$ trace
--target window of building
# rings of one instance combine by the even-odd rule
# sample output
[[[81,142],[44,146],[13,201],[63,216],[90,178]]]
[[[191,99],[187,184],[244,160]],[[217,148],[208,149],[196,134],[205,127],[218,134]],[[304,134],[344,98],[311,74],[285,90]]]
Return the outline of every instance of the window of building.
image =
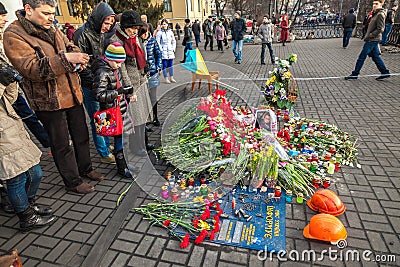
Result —
[[[192,0],[187,0],[188,11],[193,11],[192,2]],[[189,17],[189,14],[188,15]]]
[[[163,0],[163,1],[165,8],[165,12],[172,12],[172,9],[171,0]]]
[[[58,0],[57,3],[55,11],[55,16],[61,16],[62,15],[60,10]]]
[[[198,10],[200,13],[201,9],[201,1],[203,0],[199,0],[197,1],[198,5]]]
[[[77,16],[77,13],[74,6],[71,2],[72,1],[68,0],[67,3],[70,16]]]

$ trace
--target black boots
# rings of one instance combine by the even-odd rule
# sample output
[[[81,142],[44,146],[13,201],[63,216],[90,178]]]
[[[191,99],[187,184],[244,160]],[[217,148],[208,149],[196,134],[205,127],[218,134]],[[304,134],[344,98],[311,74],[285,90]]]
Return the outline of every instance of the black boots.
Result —
[[[157,105],[158,107],[157,102],[153,107],[153,125],[157,127],[160,126],[160,123],[158,119]]]
[[[29,202],[31,206],[37,215],[46,216],[51,215],[53,212],[52,208],[48,206],[43,206],[36,204],[34,199],[29,199]]]
[[[29,207],[22,212],[18,212],[17,215],[19,217],[20,221],[20,229],[23,233],[24,232],[28,231],[34,228],[37,228],[42,227],[48,225],[53,221],[54,221],[56,217],[52,216],[43,216],[36,214],[34,209],[30,206],[27,206]]]
[[[132,176],[127,166],[122,149],[121,151],[117,151],[115,152],[115,156],[117,168],[117,173],[122,176],[126,178],[132,178]]]
[[[1,196],[1,208],[4,212],[9,213],[14,213],[14,209],[12,205],[9,201],[7,194],[7,193],[4,187],[2,187],[0,188]]]

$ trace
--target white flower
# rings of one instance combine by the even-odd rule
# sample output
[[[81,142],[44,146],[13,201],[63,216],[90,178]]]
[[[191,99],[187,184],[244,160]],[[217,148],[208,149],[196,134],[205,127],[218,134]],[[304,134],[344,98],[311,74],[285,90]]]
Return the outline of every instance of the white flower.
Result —
[[[281,63],[283,67],[288,68],[290,65],[288,61],[286,60],[282,60]]]

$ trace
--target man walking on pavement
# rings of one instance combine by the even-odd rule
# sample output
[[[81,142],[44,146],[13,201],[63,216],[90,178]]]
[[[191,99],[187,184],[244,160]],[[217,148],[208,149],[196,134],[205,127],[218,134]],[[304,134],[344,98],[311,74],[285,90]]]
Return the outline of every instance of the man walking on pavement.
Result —
[[[17,18],[6,30],[4,34],[4,49],[8,58],[17,71],[21,73],[24,78],[22,82],[27,97],[32,107],[48,133],[50,138],[52,155],[57,168],[63,180],[67,190],[82,194],[90,193],[95,190],[93,186],[83,181],[82,177],[86,177],[96,181],[102,181],[105,177],[92,168],[89,147],[89,137],[84,110],[82,105],[83,99],[79,78],[75,70],[78,66],[80,70],[84,69],[89,61],[89,54],[79,52],[79,48],[69,41],[63,33],[53,25],[54,18],[57,2],[56,0],[23,0],[24,9],[16,12]],[[69,143],[70,136],[73,142],[74,150]]]
[[[237,10],[234,14],[234,19],[231,24],[231,31],[233,43],[232,44],[232,50],[235,57],[235,63],[240,64],[241,64],[242,58],[243,39],[246,31],[246,25],[245,21],[241,17],[241,12]]]
[[[376,65],[381,74],[376,80],[381,80],[390,77],[390,73],[379,54],[379,42],[381,41],[383,32],[385,27],[385,23],[386,11],[382,7],[385,0],[374,0],[372,10],[372,16],[364,39],[365,43],[358,57],[355,68],[350,76],[345,77],[346,80],[353,79],[357,79],[367,57],[370,56]]]
[[[205,35],[206,40],[205,43],[204,49],[207,50],[207,45],[210,44],[210,51],[213,51],[213,27],[212,16],[209,16],[207,20],[204,22],[203,27],[203,31]]]
[[[344,27],[343,40],[343,48],[346,49],[349,43],[351,36],[356,25],[356,16],[354,13],[354,8],[351,8],[348,14],[344,16],[342,23],[343,29]]]
[[[396,16],[395,13],[397,11],[398,5],[397,3],[394,3],[392,7],[392,9],[388,10],[387,13],[385,21],[385,29],[382,35],[382,39],[381,43],[383,46],[387,46],[388,37],[390,32],[391,32],[394,22],[395,16]]]
[[[201,29],[199,21],[196,19],[197,20],[193,23],[192,27],[192,31],[195,38],[196,46],[197,48],[199,43],[200,43],[200,39]]]
[[[272,64],[275,64],[275,59],[272,47],[272,42],[274,31],[274,27],[271,23],[267,15],[266,14],[263,18],[263,22],[259,27],[258,33],[258,37],[262,40],[261,63],[261,65],[265,65],[265,55],[266,45],[268,48]]]

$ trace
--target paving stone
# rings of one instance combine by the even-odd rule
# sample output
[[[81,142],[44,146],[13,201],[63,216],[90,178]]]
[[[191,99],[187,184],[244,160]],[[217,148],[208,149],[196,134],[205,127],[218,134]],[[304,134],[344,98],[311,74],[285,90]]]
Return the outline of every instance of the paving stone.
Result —
[[[51,250],[51,251],[44,259],[51,262],[55,262],[59,257],[66,249],[71,243],[71,242],[66,241],[62,240],[56,247]]]
[[[203,266],[208,266],[212,267],[217,265],[218,252],[216,251],[207,250],[206,253],[205,258],[204,256]]]
[[[142,257],[132,256],[128,264],[128,266],[137,267],[137,266],[150,267],[156,266],[156,261]]]
[[[81,244],[76,243],[72,243],[66,250],[64,250],[60,256],[56,261],[58,263],[62,264],[66,264],[70,262],[72,258],[76,255],[80,248]]]
[[[100,266],[114,266],[112,265],[113,263],[115,258],[118,253],[119,252],[109,249],[107,251],[100,264]]]
[[[204,253],[205,255],[205,250],[203,247],[197,246],[193,246],[193,249],[190,254],[190,259],[188,263],[188,266],[193,267],[198,267],[202,266],[201,264],[203,259]]]
[[[85,233],[78,231],[70,231],[64,238],[64,239],[73,241],[77,242],[84,243],[91,237],[91,234],[89,233]]]
[[[370,231],[366,231],[369,241],[374,251],[385,252],[389,252],[388,248],[386,246],[385,242],[380,233]]]
[[[380,223],[374,222],[363,222],[364,228],[368,230],[377,231],[386,232],[390,233],[393,232],[392,227],[388,224],[390,223],[384,223],[378,222]]]
[[[167,241],[168,240],[166,240],[162,238],[156,238],[153,244],[152,245],[150,250],[148,251],[147,256],[151,258],[155,258],[157,259],[160,255],[164,249],[165,245]]]
[[[119,234],[118,239],[119,239],[138,243],[143,237],[143,235],[135,232],[125,231],[123,231]]]
[[[161,260],[168,262],[177,263],[185,263],[188,257],[188,254],[184,252],[181,252],[169,250],[164,250],[163,254],[162,255]]]
[[[49,237],[41,235],[33,242],[33,244],[48,248],[54,248],[60,241],[60,239],[51,237]]]
[[[227,253],[223,251],[222,251],[220,255],[220,260],[222,260],[236,263],[245,264],[248,262],[248,255],[241,253],[236,252],[234,251]]]
[[[133,253],[137,245],[138,244],[130,242],[119,240],[115,240],[111,246],[111,250],[112,249],[129,253]]]
[[[150,236],[144,236],[142,240],[140,242],[136,249],[135,254],[142,255],[146,255],[153,242],[155,238]]]

